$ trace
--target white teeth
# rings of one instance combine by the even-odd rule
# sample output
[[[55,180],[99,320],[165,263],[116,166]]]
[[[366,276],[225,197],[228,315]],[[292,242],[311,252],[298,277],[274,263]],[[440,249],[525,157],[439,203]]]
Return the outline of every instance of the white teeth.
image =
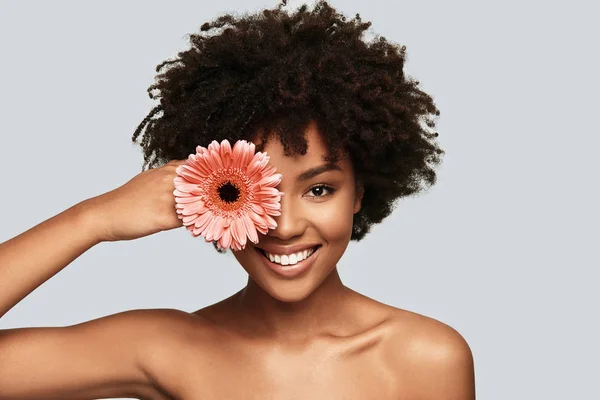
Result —
[[[315,250],[315,248],[308,249],[289,255],[276,255],[266,252],[265,253],[271,262],[274,262],[283,265],[293,265],[309,257]]]

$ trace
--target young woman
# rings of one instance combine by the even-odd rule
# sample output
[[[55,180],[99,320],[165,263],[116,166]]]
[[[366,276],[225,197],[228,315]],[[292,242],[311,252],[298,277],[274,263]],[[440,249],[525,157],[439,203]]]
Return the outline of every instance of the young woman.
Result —
[[[435,184],[434,166],[444,152],[435,143],[432,117],[440,114],[430,96],[418,89],[418,82],[404,76],[405,50],[382,39],[366,44],[360,36],[371,25],[360,20],[359,14],[351,22],[321,1],[310,12],[306,4],[291,14],[278,8],[240,17],[224,16],[202,26],[199,34],[191,35],[191,48],[158,66],[159,80],[148,91],[160,104],[149,113],[133,135],[134,143],[143,129],[144,166],[141,173],[119,188],[79,203],[0,245],[0,316],[91,247],[103,241],[131,240],[185,225],[174,182],[198,146],[245,140],[270,157],[268,161],[282,176],[276,188],[283,193],[270,230],[258,233],[256,241],[231,234],[245,244],[232,253],[248,274],[247,286],[228,298],[192,313],[171,309],[132,310],[65,327],[7,329],[0,332],[0,399],[89,399],[117,397],[148,399],[389,399],[470,400],[475,398],[473,360],[469,346],[456,330],[437,320],[378,302],[343,285],[336,267],[350,240],[361,240],[373,225],[390,214],[394,200],[423,190],[422,184]],[[214,191],[225,202],[232,202],[244,194],[232,183],[228,191]],[[213,243],[218,252],[228,248],[218,241],[226,228],[214,223]],[[224,28],[219,34],[210,35],[212,28]]]

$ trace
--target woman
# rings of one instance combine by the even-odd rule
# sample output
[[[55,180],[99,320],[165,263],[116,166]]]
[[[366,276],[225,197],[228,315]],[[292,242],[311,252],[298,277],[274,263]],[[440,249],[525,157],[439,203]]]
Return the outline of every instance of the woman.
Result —
[[[87,399],[121,397],[148,399],[307,399],[475,399],[473,361],[470,348],[458,332],[439,321],[378,302],[348,288],[341,281],[336,265],[351,240],[361,240],[373,225],[390,214],[395,200],[422,190],[422,183],[435,184],[435,174],[430,165],[439,164],[442,151],[433,140],[438,135],[423,128],[422,122],[433,128],[432,115],[440,115],[432,99],[403,74],[405,51],[383,39],[367,44],[360,37],[370,25],[359,18],[348,21],[325,2],[319,2],[311,12],[305,5],[290,14],[279,8],[237,18],[228,14],[202,26],[200,33],[191,35],[191,48],[157,67],[159,81],[148,89],[151,97],[161,99],[133,134],[134,143],[146,127],[141,143],[144,153],[143,171],[121,187],[78,204],[0,245],[0,316],[84,252],[102,241],[131,240],[184,225],[197,235],[178,198],[177,180],[198,146],[245,140],[269,156],[269,164],[282,175],[277,187],[283,194],[269,230],[257,233],[257,240],[236,237],[244,245],[231,251],[248,274],[247,286],[228,298],[192,313],[171,309],[132,310],[66,327],[9,329],[0,331],[0,399]],[[218,193],[227,203],[240,196],[235,187],[231,193]],[[213,238],[216,250],[225,251],[218,238],[203,231],[206,240]],[[213,28],[224,28],[219,35],[208,35]]]

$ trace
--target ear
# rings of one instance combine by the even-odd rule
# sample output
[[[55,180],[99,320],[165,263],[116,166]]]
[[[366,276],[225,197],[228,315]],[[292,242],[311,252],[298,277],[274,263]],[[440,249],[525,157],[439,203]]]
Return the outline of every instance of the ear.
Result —
[[[353,213],[355,214],[359,212],[361,208],[362,201],[364,193],[364,186],[362,182],[363,181],[357,181],[355,187],[356,187],[355,196],[354,209]]]

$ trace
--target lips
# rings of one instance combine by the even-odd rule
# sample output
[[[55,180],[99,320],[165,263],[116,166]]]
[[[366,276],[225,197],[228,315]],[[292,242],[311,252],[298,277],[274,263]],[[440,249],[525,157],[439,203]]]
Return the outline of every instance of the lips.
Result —
[[[315,246],[302,249],[305,250],[313,250],[312,254],[311,254],[305,259],[301,261],[303,261],[311,257],[321,246],[322,245],[317,245]],[[261,248],[257,247],[255,247],[258,252],[262,254],[265,258],[271,262],[267,254],[266,255],[266,251]],[[281,266],[286,267],[296,265],[294,264],[290,264],[286,265],[280,264]],[[298,252],[298,251],[290,253],[290,254],[294,254]],[[300,252],[302,251],[301,249]],[[273,254],[275,253],[270,253]]]
[[[295,278],[304,275],[312,266],[319,255],[322,245],[317,245],[315,251],[313,251],[311,255],[305,259],[296,263],[296,264],[283,265],[273,262],[272,263],[261,248],[255,247],[256,251],[261,255],[261,259],[265,266],[274,273],[283,278]]]
[[[304,250],[313,248],[320,245],[320,243],[306,243],[302,244],[290,245],[285,246],[273,244],[267,244],[258,246],[254,246],[261,249],[269,253],[282,255],[283,254],[289,255],[290,254],[300,252]]]

